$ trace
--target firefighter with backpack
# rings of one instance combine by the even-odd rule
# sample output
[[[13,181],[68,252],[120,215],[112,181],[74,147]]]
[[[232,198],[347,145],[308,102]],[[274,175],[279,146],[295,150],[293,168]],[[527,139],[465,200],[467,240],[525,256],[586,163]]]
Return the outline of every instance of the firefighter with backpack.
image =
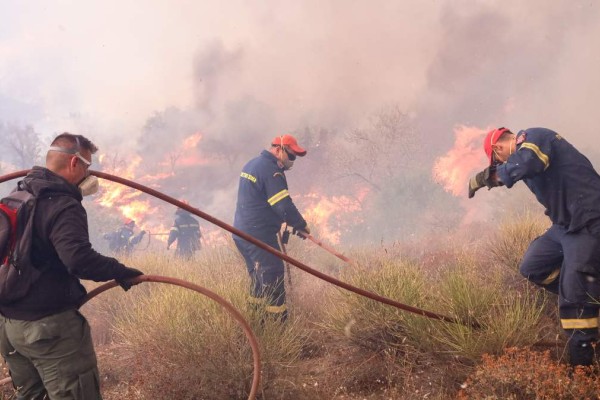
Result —
[[[0,270],[0,351],[8,367],[19,399],[78,399],[93,400],[102,398],[96,358],[89,325],[78,309],[86,292],[79,279],[99,281],[117,280],[126,291],[131,287],[129,279],[143,274],[139,270],[127,267],[115,259],[101,255],[92,248],[89,238],[87,216],[81,198],[97,189],[97,181],[88,171],[97,148],[90,140],[81,135],[63,133],[55,138],[46,155],[46,167],[34,167],[18,185],[18,191],[27,191],[32,195],[26,225],[29,229],[18,229],[7,259]],[[22,215],[19,210],[16,220]]]

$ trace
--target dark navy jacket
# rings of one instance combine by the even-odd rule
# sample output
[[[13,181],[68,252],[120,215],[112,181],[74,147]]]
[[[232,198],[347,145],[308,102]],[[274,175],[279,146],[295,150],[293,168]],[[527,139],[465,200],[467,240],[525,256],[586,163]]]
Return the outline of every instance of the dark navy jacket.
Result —
[[[600,177],[588,159],[557,133],[551,130],[543,128],[531,128],[519,132],[516,137],[517,149],[515,153],[510,156],[506,162],[497,167],[497,174],[501,181],[510,189],[517,181],[522,180],[536,196],[538,200],[546,209],[546,213],[553,223],[564,227],[570,232],[575,232],[588,225],[592,222],[597,222],[600,218]]]
[[[199,249],[201,233],[198,221],[188,211],[181,209],[177,209],[174,224],[170,231],[167,243],[168,247],[177,239],[177,248],[179,252],[183,252],[190,256],[192,252]]]
[[[276,234],[280,229],[283,222],[298,229],[306,228],[306,222],[295,206],[290,196],[284,170],[278,166],[276,156],[264,149],[259,156],[251,160],[244,166],[240,176],[238,195],[234,224],[236,228],[255,236],[267,236]]]

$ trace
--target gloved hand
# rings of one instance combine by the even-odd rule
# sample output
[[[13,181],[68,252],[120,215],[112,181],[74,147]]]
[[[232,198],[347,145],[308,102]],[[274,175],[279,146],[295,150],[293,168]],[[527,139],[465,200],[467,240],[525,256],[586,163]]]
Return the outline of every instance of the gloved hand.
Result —
[[[290,231],[286,228],[283,232],[281,236],[281,243],[285,245],[288,244],[289,241]]]
[[[495,166],[489,166],[482,171],[478,173],[474,176],[470,178],[469,182],[468,193],[468,197],[470,198],[474,197],[476,191],[484,187],[488,187],[489,190],[493,187],[501,186],[504,184],[497,180],[495,176]]]
[[[292,234],[294,234],[298,236],[304,240],[306,237],[300,233],[302,232],[308,234],[310,234],[310,230],[306,225],[304,228],[300,229],[298,229],[294,227],[292,231]]]
[[[144,274],[140,271],[134,268],[125,267],[125,269],[122,273],[120,278],[115,280],[123,289],[125,291],[129,290],[132,286],[136,284],[137,283],[132,283],[129,281],[130,279]]]
[[[148,232],[146,230],[142,230],[140,233],[140,237],[142,237]]]

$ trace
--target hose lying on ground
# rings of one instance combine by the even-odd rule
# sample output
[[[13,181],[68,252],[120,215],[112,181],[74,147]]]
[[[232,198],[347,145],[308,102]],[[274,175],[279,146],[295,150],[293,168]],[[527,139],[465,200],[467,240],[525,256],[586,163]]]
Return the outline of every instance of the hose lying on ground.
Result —
[[[227,301],[213,292],[203,287],[180,279],[153,275],[142,275],[128,280],[131,284],[138,284],[144,282],[154,282],[170,284],[192,290],[208,297],[216,302],[228,312],[241,326],[249,341],[253,356],[253,378],[250,393],[247,399],[251,400],[255,399],[260,381],[260,354],[257,340],[252,330],[247,322],[240,313]],[[110,281],[99,286],[90,291],[80,304],[82,305],[94,297],[105,291],[118,286],[117,281]]]

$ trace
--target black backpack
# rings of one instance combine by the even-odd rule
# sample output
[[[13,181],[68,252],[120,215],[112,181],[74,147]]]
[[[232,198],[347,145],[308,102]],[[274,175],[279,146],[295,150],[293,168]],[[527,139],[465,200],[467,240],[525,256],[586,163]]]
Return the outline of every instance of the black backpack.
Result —
[[[0,200],[0,259],[2,263],[0,267],[0,305],[6,305],[22,298],[28,293],[31,286],[41,275],[41,271],[34,267],[31,261],[33,219],[35,211],[36,197],[28,191],[19,189]]]

